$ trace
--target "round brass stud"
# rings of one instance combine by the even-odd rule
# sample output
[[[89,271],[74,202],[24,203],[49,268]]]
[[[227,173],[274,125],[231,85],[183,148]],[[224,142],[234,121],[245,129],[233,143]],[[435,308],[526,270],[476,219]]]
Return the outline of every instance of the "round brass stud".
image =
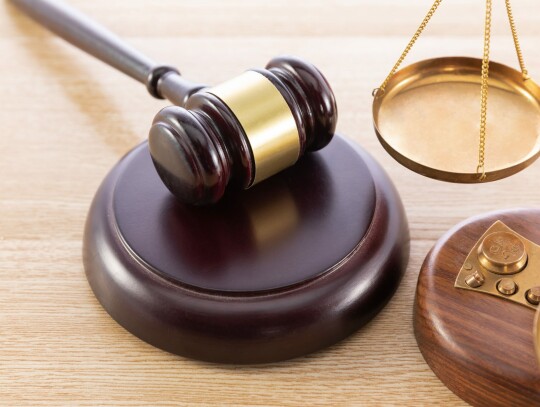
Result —
[[[477,271],[475,271],[475,272],[465,278],[465,282],[469,287],[473,288],[477,288],[483,285],[485,281],[485,277],[484,276],[481,272]]]
[[[512,279],[508,278],[502,278],[497,284],[497,289],[501,294],[510,296],[516,293],[518,288],[516,284]]]
[[[533,305],[537,305],[540,304],[540,286],[537,286],[532,288],[527,291],[526,296],[527,301]]]
[[[481,265],[491,272],[498,274],[514,274],[521,271],[525,268],[528,258],[524,244],[521,239],[514,234],[509,232],[496,232],[487,236],[483,241],[478,250],[478,257]]]

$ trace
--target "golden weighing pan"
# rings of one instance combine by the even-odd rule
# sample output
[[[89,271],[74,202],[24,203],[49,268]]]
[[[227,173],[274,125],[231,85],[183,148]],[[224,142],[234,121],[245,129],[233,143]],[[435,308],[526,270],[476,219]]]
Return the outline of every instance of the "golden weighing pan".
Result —
[[[400,70],[390,79],[384,90],[376,90],[374,94],[373,113],[375,130],[380,141],[389,154],[406,167],[425,176],[450,182],[469,183],[479,182],[478,163],[481,93],[482,60],[468,57],[446,57],[421,61]],[[533,80],[524,78],[522,73],[502,64],[490,62],[488,122],[485,152],[485,181],[493,181],[515,174],[534,162],[540,153],[540,88]]]

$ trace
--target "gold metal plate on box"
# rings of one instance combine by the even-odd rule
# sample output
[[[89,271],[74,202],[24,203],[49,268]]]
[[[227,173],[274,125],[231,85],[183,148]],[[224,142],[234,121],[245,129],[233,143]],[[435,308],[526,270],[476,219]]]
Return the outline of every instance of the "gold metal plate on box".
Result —
[[[374,125],[378,138],[386,150],[400,163],[412,170],[429,177],[451,182],[472,183],[481,181],[477,172],[482,60],[464,57],[447,57],[422,61],[398,71],[389,81],[384,90],[375,95],[373,106]],[[485,148],[485,181],[492,181],[513,175],[531,164],[540,154],[540,87],[531,79],[524,80],[522,73],[504,65],[490,62],[489,104],[487,130],[489,135]]]
[[[511,229],[502,222],[496,221],[483,235],[471,250],[462,266],[455,282],[455,287],[492,295],[535,309],[540,302],[540,246],[528,240]]]

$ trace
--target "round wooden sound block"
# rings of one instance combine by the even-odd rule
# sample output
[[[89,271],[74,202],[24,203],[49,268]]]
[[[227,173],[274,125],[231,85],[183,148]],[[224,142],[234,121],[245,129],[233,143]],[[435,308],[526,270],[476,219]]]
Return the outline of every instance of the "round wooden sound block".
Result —
[[[249,190],[230,193],[218,206],[190,207],[179,203],[162,184],[153,166],[146,143],[141,144],[126,155],[107,176],[94,198],[85,229],[83,255],[87,278],[97,298],[113,318],[130,332],[153,345],[173,353],[208,361],[230,363],[257,363],[278,361],[306,354],[331,345],[352,333],[376,315],[390,299],[403,275],[408,257],[408,228],[402,204],[392,183],[378,164],[362,150],[337,135],[328,148],[305,157],[295,166]]]
[[[426,258],[419,276],[415,302],[414,327],[418,345],[427,363],[443,383],[458,396],[474,406],[525,406],[540,405],[540,368],[535,354],[534,321],[536,306],[527,299],[532,288],[540,286],[539,262],[540,250],[536,245],[540,244],[540,209],[515,209],[491,213],[467,220],[450,231],[438,241]]]

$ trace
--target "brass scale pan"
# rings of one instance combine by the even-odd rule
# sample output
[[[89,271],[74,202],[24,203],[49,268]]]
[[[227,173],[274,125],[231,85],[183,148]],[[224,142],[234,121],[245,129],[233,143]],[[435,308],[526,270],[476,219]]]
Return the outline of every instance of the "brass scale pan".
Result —
[[[540,88],[529,76],[524,64],[510,1],[506,0],[506,6],[520,64],[521,72],[504,65],[489,61],[491,25],[492,0],[486,0],[486,21],[484,43],[484,58],[450,57],[425,60],[397,70],[443,0],[435,0],[435,2],[394,68],[381,87],[374,91],[373,114],[375,130],[380,141],[389,154],[406,167],[425,176],[449,182],[472,183],[497,180],[514,174],[532,164],[540,154]],[[482,123],[484,116],[481,111],[487,112],[487,119]]]
[[[384,94],[375,97],[373,105],[374,126],[380,142],[391,156],[406,167],[425,176],[450,182],[469,183],[480,182],[477,173],[480,91],[482,60],[464,57],[448,57],[421,61],[398,71],[387,84]],[[494,181],[512,175],[530,165],[540,154],[540,87],[531,79],[523,80],[522,73],[502,64],[490,62],[489,99],[485,173],[487,181]]]

